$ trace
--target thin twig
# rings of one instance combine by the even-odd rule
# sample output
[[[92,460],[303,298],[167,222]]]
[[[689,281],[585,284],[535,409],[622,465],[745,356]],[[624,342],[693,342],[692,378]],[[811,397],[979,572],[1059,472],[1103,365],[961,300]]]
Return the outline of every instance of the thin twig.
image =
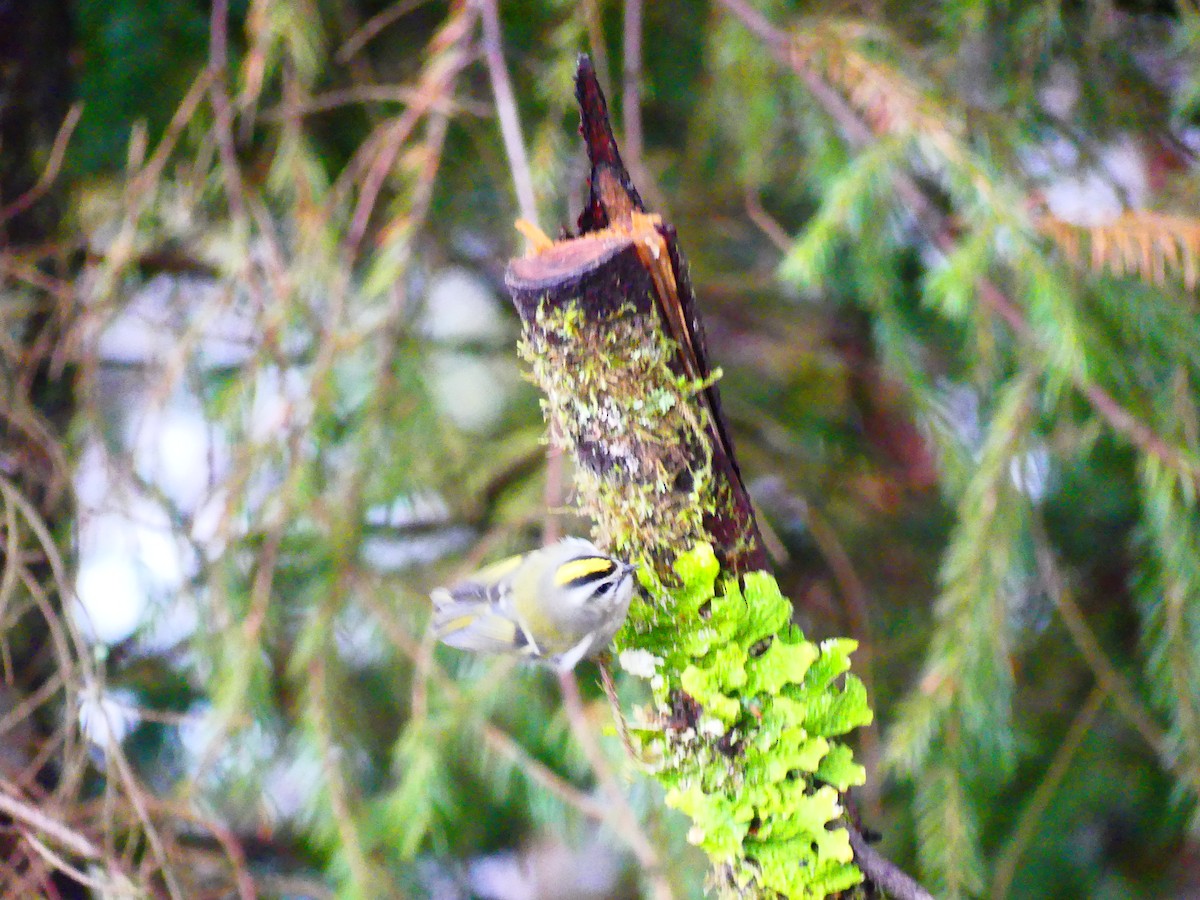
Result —
[[[582,791],[530,755],[514,738],[491,723],[485,721],[482,726],[485,742],[495,751],[521,769],[530,780],[544,788],[564,802],[595,822],[606,823],[611,819],[610,810],[607,803]]]
[[[374,103],[394,103],[407,105],[425,100],[414,88],[398,85],[364,84],[326,92],[306,99],[301,102],[284,102],[263,112],[260,117],[264,121],[285,121],[296,116],[310,115],[329,111],[348,105]],[[480,117],[491,116],[493,112],[491,107],[482,102],[460,98],[438,98],[428,105],[428,109],[450,115],[467,114]]]
[[[612,85],[600,6],[600,0],[584,0],[581,8],[588,37],[588,52],[593,62],[597,77],[606,96],[612,96]]]
[[[199,824],[210,833],[223,850],[233,869],[233,877],[240,900],[255,900],[257,892],[246,854],[238,835],[227,825],[215,817],[206,816],[192,809],[190,805],[184,805],[181,810],[179,806],[166,807],[174,814],[181,816]]]
[[[490,749],[513,763],[532,782],[545,788],[582,815],[597,822],[610,823],[612,818],[608,805],[581,791],[532,756],[511,736],[485,718],[479,726],[485,743]],[[392,608],[378,601],[375,592],[367,590],[360,593],[366,606],[375,616],[393,644],[414,662],[418,660],[422,652],[421,644],[412,637],[405,626],[397,621]],[[457,685],[435,666],[430,665],[427,678],[453,702],[461,702],[463,695]],[[621,839],[625,837],[615,826],[612,831]]]
[[[24,193],[8,204],[0,208],[0,225],[25,211],[51,188],[60,171],[70,140],[82,114],[83,108],[82,104],[77,102],[71,105],[55,138],[46,164],[36,183]]]
[[[869,696],[875,696],[875,681],[874,676],[876,648],[871,620],[869,593],[834,527],[808,503],[800,500],[803,510],[803,518],[833,577],[843,601],[849,632],[859,643],[856,657],[855,670],[860,676]],[[877,763],[881,755],[878,720],[874,718],[871,723],[860,728],[860,748],[866,761]],[[856,791],[865,802],[872,813],[878,814],[880,790],[877,780],[873,779],[870,785]]]
[[[74,620],[69,616],[60,615],[40,579],[34,577],[23,566],[20,573],[22,584],[33,599],[45,621],[63,678],[64,689],[63,736],[65,748],[61,763],[63,770],[57,786],[61,796],[75,789],[83,775],[82,765],[69,750],[77,746],[79,702],[77,684],[81,681],[95,681],[95,675],[88,646],[82,637]],[[50,567],[53,587],[62,599],[72,596],[65,563],[44,520],[26,497],[5,478],[0,477],[0,490],[6,502],[19,509],[26,523],[36,537]]]
[[[521,217],[530,222],[537,224],[537,209],[532,176],[520,125],[519,113],[503,55],[501,31],[497,0],[474,0],[482,21],[482,49],[494,95],[501,132],[513,179]]]
[[[309,663],[310,687],[307,698],[310,716],[320,750],[320,759],[331,812],[338,835],[346,866],[359,891],[369,890],[372,883],[371,867],[356,824],[348,788],[340,763],[342,754],[334,736],[332,724],[329,720],[330,699],[328,695],[327,667],[323,658],[319,655]]]
[[[145,836],[163,879],[168,895],[174,900],[182,900],[185,896],[177,880],[172,864],[173,855],[167,852],[163,839],[149,812],[147,799],[122,749],[114,740],[114,730],[110,724],[107,728],[109,739],[104,749],[106,761],[113,765],[142,827],[142,831]]]
[[[5,791],[0,790],[0,812],[28,826],[78,856],[88,860],[97,860],[102,858],[103,854],[88,838],[41,811],[27,804]]]
[[[557,541],[561,536],[562,529],[559,512],[563,508],[565,475],[564,456],[562,447],[554,438],[554,427],[552,423],[548,426],[552,435],[546,449],[545,478],[543,494],[543,544],[548,545]]]
[[[573,735],[578,742],[611,806],[613,824],[619,826],[620,832],[633,852],[649,881],[653,897],[666,900],[674,895],[665,877],[657,851],[643,831],[635,813],[617,782],[589,721],[579,690],[578,681],[573,671],[557,673],[564,707]]]
[[[1103,684],[1096,684],[1072,722],[1044,776],[1039,783],[1030,801],[1021,814],[1016,827],[996,865],[990,896],[994,898],[1008,897],[1021,855],[1035,836],[1037,825],[1063,779],[1079,747],[1103,706],[1108,694]]]
[[[79,883],[94,890],[101,896],[111,896],[115,893],[112,885],[91,876],[69,862],[28,831],[20,830],[21,836],[36,853],[55,870],[63,872]]]
[[[1181,771],[1182,762],[1170,751],[1166,736],[1137,698],[1134,690],[1109,659],[1083,613],[1075,602],[1058,569],[1044,524],[1039,517],[1033,517],[1031,531],[1035,544],[1035,559],[1042,588],[1054,603],[1069,635],[1098,683],[1113,700],[1117,709],[1154,752],[1163,766],[1200,790],[1200,773]]]
[[[424,4],[428,0],[399,0],[394,4],[386,8],[369,19],[350,36],[336,52],[334,58],[339,64],[346,64],[369,42],[382,31],[401,18]]]
[[[642,0],[625,0],[623,30],[622,107],[623,140],[622,145],[622,156],[628,167],[636,173],[641,169],[644,151],[641,111],[643,12]]]
[[[339,895],[332,890],[327,883],[315,877],[306,877],[295,875],[268,874],[259,875],[258,881],[266,892],[272,895],[305,897],[314,900],[335,900]]]
[[[222,164],[221,169],[225,182],[227,198],[234,218],[240,220],[244,218],[243,188],[233,135],[233,111],[226,88],[226,81],[228,61],[228,0],[213,0],[210,19],[210,45],[209,68],[213,76],[209,92],[216,122],[217,145]]]
[[[665,211],[668,207],[645,163],[643,127],[641,109],[642,84],[644,77],[642,61],[643,33],[643,0],[625,0],[623,26],[622,103],[622,122],[623,140],[621,148],[623,161],[651,208]]]
[[[538,215],[532,175],[527,155],[516,102],[504,59],[497,0],[475,0],[482,22],[482,48],[490,80],[521,217],[538,226]],[[543,538],[543,544],[555,543],[561,535],[556,512],[562,505],[564,475],[561,449],[551,434],[546,453]]]
[[[361,182],[356,203],[343,245],[343,254],[348,264],[354,260],[385,182],[406,141],[424,115],[453,88],[458,75],[469,60],[467,45],[473,29],[476,7],[472,4],[454,15],[438,33],[431,45],[435,53],[440,50],[444,56],[437,65],[428,66],[419,86],[417,97],[402,115],[379,131],[378,148]]]
[[[794,241],[776,219],[769,214],[762,205],[758,191],[752,188],[747,188],[745,199],[745,207],[748,217],[781,253],[787,253],[793,245]]]
[[[132,207],[131,201],[138,198],[153,185],[157,183],[183,131],[192,120],[201,102],[207,94],[215,76],[214,68],[206,67],[188,89],[168,124],[151,157],[130,180],[127,195],[127,206]]]
[[[789,492],[781,479],[772,478],[761,481],[756,491],[764,507],[777,509],[786,516],[797,518],[804,522],[829,570],[842,600],[846,627],[851,635],[859,642],[855,665],[870,696],[874,696],[874,666],[875,646],[871,623],[869,592],[834,527],[806,500]],[[863,757],[870,762],[880,757],[878,726],[876,721],[859,729]],[[872,780],[870,788],[862,788],[855,792],[859,800],[865,799],[872,812],[878,812],[878,789]]]
[[[596,661],[600,674],[602,687],[611,707],[618,733],[627,755],[631,759],[636,760],[638,757],[629,733],[627,723],[621,708],[618,692],[607,659],[602,657]]]

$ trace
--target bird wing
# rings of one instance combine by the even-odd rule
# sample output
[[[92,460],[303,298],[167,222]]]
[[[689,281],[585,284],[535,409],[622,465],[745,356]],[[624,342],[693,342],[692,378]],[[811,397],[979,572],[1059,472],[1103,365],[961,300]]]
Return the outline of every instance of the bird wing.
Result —
[[[434,605],[433,628],[436,638],[447,644],[461,649],[482,652],[522,651],[537,655],[538,649],[525,631],[505,608],[503,591],[496,585],[469,581],[460,584],[449,590],[443,588],[435,590],[431,595]]]

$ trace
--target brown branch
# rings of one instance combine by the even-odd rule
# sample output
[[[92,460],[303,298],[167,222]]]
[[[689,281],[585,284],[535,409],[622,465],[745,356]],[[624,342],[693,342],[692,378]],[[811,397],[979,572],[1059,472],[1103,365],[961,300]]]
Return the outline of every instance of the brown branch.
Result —
[[[721,407],[720,395],[707,354],[706,340],[683,254],[679,249],[674,228],[649,215],[625,165],[610,124],[607,106],[590,60],[581,56],[575,86],[581,112],[581,131],[589,158],[588,201],[578,220],[580,238],[558,242],[543,252],[513,261],[506,280],[529,335],[539,340],[546,335],[538,316],[578,304],[586,320],[609,332],[621,318],[647,335],[666,335],[677,345],[672,371],[693,381],[704,412],[702,430],[707,431],[706,447],[690,446],[678,435],[656,451],[643,441],[642,450],[665,453],[673,459],[630,461],[625,435],[564,433],[582,463],[600,476],[631,477],[645,484],[656,465],[665,464],[680,480],[672,488],[690,503],[690,472],[713,466],[712,508],[705,516],[705,528],[733,573],[766,568],[766,555]],[[617,475],[615,469],[632,465],[636,470]],[[551,427],[571,429],[559,422]]]
[[[678,346],[677,363],[681,371],[696,379],[709,379],[710,373],[702,326],[673,230],[656,221],[655,229],[662,240],[661,248],[637,229],[647,221],[642,201],[625,170],[608,122],[605,102],[587,59],[581,59],[576,88],[582,115],[581,131],[591,164],[588,204],[580,217],[581,239],[560,242],[533,258],[513,260],[507,281],[528,334],[537,335],[548,309],[577,305],[586,320],[611,335],[617,318],[628,320],[646,334],[666,332]],[[700,392],[706,411],[716,497],[728,496],[730,504],[716,503],[704,520],[704,529],[711,536],[723,570],[735,572],[767,569],[767,561],[714,384]],[[914,881],[865,844],[853,826],[848,826],[859,866],[871,882],[894,888],[903,899],[927,896]],[[623,447],[600,436],[581,432],[571,435],[580,463],[619,483]],[[694,456],[683,463],[681,476],[697,463]],[[594,508],[593,513],[602,519],[608,511]],[[642,253],[643,243],[654,252]]]
[[[766,554],[723,415],[696,302],[673,228],[648,212],[621,159],[595,73],[586,57],[580,59],[575,87],[581,110],[581,131],[589,158],[588,200],[578,222],[579,236],[537,247],[526,257],[512,260],[505,280],[523,323],[522,353],[534,368],[533,377],[546,394],[547,417],[575,458],[581,508],[595,519],[601,537],[649,561],[662,579],[673,578],[670,565],[681,548],[701,539],[711,543],[724,573],[738,574],[767,569]],[[863,851],[879,876],[863,867],[864,874],[881,884],[914,884],[869,848]],[[574,678],[562,677],[564,704],[572,721],[582,720]],[[682,695],[680,716],[699,719],[699,704]],[[657,410],[643,414],[638,404],[659,396],[668,399]],[[898,896],[915,898],[929,895],[910,891]],[[653,496],[643,504],[635,498]]]
[[[503,54],[498,6],[497,0],[474,0],[482,25],[482,49],[493,92],[502,135],[521,215],[525,220],[537,224],[537,209],[532,177],[521,129],[518,109]]]
[[[933,900],[933,896],[910,876],[868,844],[866,840],[856,827],[848,828],[856,863],[871,882],[895,900]]]

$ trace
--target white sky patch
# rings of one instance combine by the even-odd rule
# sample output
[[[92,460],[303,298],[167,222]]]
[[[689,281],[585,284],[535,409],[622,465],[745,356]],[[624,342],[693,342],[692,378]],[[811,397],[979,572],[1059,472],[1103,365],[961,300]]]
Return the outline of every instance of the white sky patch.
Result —
[[[210,492],[212,483],[227,468],[228,454],[221,431],[207,422],[195,398],[179,398],[161,410],[149,410],[134,420],[127,440],[132,449],[135,469],[142,478],[153,484],[184,512],[194,512]]]
[[[449,518],[449,510],[444,500],[433,491],[421,491],[396,498],[391,504],[372,507],[366,513],[367,524],[372,526],[399,528],[417,524],[444,522]]]
[[[353,665],[363,667],[380,663],[385,657],[388,651],[388,644],[375,623],[374,619],[355,607],[348,607],[339,613],[334,623],[334,639],[342,659]]]
[[[83,448],[76,466],[73,479],[76,502],[83,508],[99,508],[108,498],[112,489],[112,480],[107,468],[107,459],[102,446],[98,440],[89,440]]]
[[[209,279],[162,273],[152,278],[131,296],[116,316],[104,323],[97,342],[98,355],[105,361],[131,365],[141,365],[168,361],[180,352],[181,336],[194,329],[198,342],[198,358],[205,367],[231,367],[243,363],[257,349],[260,330],[246,306]]]
[[[76,579],[76,604],[72,607],[84,633],[93,643],[112,644],[125,640],[144,624],[155,600],[175,595],[196,570],[197,562],[191,548],[174,530],[168,514],[159,503],[136,493],[114,494],[98,498],[107,504],[99,509],[81,502],[78,523],[79,564]]]
[[[190,777],[197,777],[209,788],[220,785],[225,778],[263,778],[269,765],[273,763],[280,751],[280,740],[270,724],[255,720],[243,727],[232,730],[222,727],[221,716],[208,702],[193,705],[178,728],[178,735],[184,758],[184,769]]]
[[[173,649],[196,633],[200,623],[198,598],[187,594],[170,597],[163,604],[152,607],[146,614],[139,638],[139,650],[147,653],[164,652]]]
[[[108,552],[85,558],[81,561],[76,580],[76,602],[72,609],[83,633],[92,643],[113,644],[126,640],[141,624],[149,600],[134,562],[127,554]]]
[[[169,302],[177,279],[165,274],[152,279],[126,302],[119,315],[107,322],[99,337],[97,350],[102,360],[125,364],[140,364],[165,357],[178,342],[170,324]]]
[[[1081,226],[1096,226],[1112,222],[1126,210],[1145,208],[1150,192],[1145,154],[1131,137],[1122,137],[1100,148],[1093,160],[1084,160],[1074,142],[1058,136],[1023,154],[1022,164],[1027,174],[1039,182],[1042,196],[1049,212],[1057,218]]]
[[[304,422],[310,417],[310,387],[308,379],[302,371],[294,368],[283,370],[275,366],[268,366],[255,373],[252,404],[248,415],[248,429],[251,440],[258,444],[278,440],[289,425],[295,423],[300,416]]]
[[[593,833],[584,846],[576,849],[557,839],[542,838],[520,852],[505,851],[475,858],[468,864],[468,880],[473,894],[493,900],[535,900],[552,897],[571,897],[580,900],[597,900],[613,896],[617,888],[621,872],[620,853]]]
[[[124,507],[83,516],[79,540],[82,560],[86,562],[93,557],[126,554],[142,574],[144,586],[159,592],[177,590],[195,570],[194,556],[175,533],[167,513],[155,501],[142,497],[127,498]]]
[[[78,713],[80,728],[91,743],[101,749],[120,744],[139,721],[136,705],[136,696],[127,690],[102,690],[95,685],[83,692],[80,697]]]
[[[193,514],[191,525],[191,537],[201,548],[205,556],[210,559],[215,559],[223,552],[226,546],[222,536],[227,524],[228,508],[228,493],[224,487],[214,490]]]
[[[430,280],[420,321],[420,329],[424,335],[436,341],[449,342],[482,342],[495,344],[508,339],[512,330],[511,324],[501,315],[498,300],[486,283],[466,269],[452,267],[437,272]]]
[[[361,544],[361,557],[366,564],[383,573],[399,571],[417,565],[429,564],[450,554],[465,550],[476,538],[475,531],[465,526],[441,528],[435,533],[404,535],[369,535]]]
[[[509,361],[490,360],[473,353],[442,350],[431,354],[431,385],[439,406],[446,415],[462,430],[474,432],[485,432],[494,427],[502,415],[509,396],[516,383],[516,371]]]
[[[1040,446],[1012,458],[1010,462],[1010,475],[1015,487],[1035,502],[1042,500],[1046,495],[1052,467],[1050,454],[1046,447]]]
[[[275,821],[284,823],[306,817],[313,813],[318,803],[310,786],[321,782],[324,777],[324,770],[318,758],[312,753],[302,751],[297,754],[282,754],[271,763],[263,778],[264,799],[271,814]]]

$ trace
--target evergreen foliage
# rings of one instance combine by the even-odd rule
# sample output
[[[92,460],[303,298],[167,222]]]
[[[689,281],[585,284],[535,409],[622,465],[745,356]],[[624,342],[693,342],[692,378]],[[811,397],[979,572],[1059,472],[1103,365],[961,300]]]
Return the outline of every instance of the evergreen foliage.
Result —
[[[74,66],[82,117],[32,153],[44,175],[30,197],[0,196],[0,298],[6,326],[0,353],[0,733],[1,893],[52,896],[70,879],[110,896],[466,896],[489,871],[530,872],[567,844],[615,895],[700,896],[706,866],[687,838],[734,867],[733,880],[804,896],[788,866],[813,860],[813,895],[853,883],[833,788],[850,792],[883,851],[942,897],[1152,896],[1193,891],[1200,753],[1200,425],[1196,136],[1200,18],[1190,5],[892,2],[846,7],[764,0],[503,3],[497,25],[515,106],[503,100],[481,36],[491,1],[261,0],[197,3],[76,2]],[[651,579],[617,646],[640,674],[649,654],[661,678],[620,677],[622,707],[654,710],[631,725],[640,761],[598,730],[612,718],[589,665],[576,711],[547,673],[430,646],[427,591],[486,561],[539,543],[545,527],[584,532],[558,463],[547,466],[537,391],[523,382],[498,274],[518,249],[512,220],[537,216],[548,232],[573,218],[581,176],[570,83],[579,51],[589,50],[625,130],[640,112],[646,198],[676,226],[687,251],[740,460],[771,537],[777,577],[720,578],[689,506],[666,522],[680,584]],[[676,686],[697,698],[725,734],[742,734],[763,778],[731,793],[715,731],[671,744],[661,728]],[[604,518],[656,510],[650,488],[582,508],[624,552],[645,537]],[[497,108],[523,131],[537,209],[519,211]],[[52,190],[64,215],[54,239],[18,240],[9,220]],[[692,427],[674,401],[701,387],[684,381],[612,414],[673,416],[671,427]],[[642,9],[642,60],[624,58],[626,8]],[[79,609],[137,618],[114,638]],[[58,518],[73,477],[74,518]],[[656,766],[666,788],[631,771]],[[760,654],[756,634],[784,633]]]

